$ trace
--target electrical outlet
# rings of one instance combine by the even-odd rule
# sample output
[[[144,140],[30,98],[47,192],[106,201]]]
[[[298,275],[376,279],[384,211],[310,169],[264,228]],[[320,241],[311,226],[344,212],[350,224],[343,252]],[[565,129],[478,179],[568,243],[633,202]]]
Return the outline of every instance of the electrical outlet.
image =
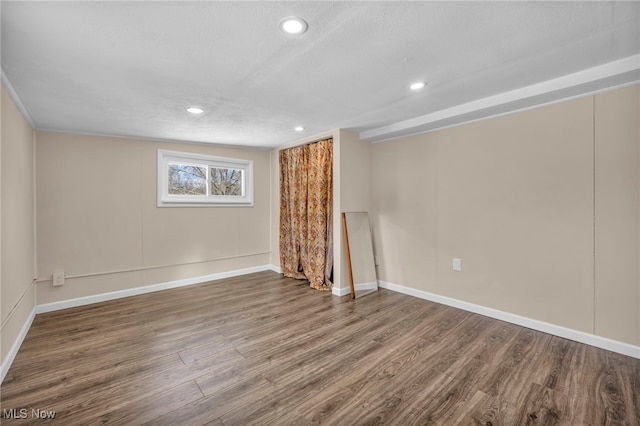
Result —
[[[461,259],[457,258],[453,258],[452,261],[452,263],[453,271],[460,272],[462,271]]]
[[[57,273],[53,273],[53,286],[63,286],[65,283],[65,276],[64,272],[55,272]]]

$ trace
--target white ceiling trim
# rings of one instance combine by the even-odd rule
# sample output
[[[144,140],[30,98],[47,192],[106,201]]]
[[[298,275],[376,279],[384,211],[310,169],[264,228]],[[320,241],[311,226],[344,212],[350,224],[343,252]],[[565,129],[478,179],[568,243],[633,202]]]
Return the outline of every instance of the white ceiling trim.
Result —
[[[19,97],[4,71],[0,67],[1,79],[2,85],[4,86],[8,93],[10,97],[13,101],[18,109],[30,125],[32,129],[36,129],[35,124],[31,116]]]
[[[591,94],[601,91],[640,82],[640,55],[634,55],[626,58],[532,85],[449,108],[411,119],[364,131],[360,133],[361,140],[372,142],[380,142],[407,136],[429,132],[541,106]]]

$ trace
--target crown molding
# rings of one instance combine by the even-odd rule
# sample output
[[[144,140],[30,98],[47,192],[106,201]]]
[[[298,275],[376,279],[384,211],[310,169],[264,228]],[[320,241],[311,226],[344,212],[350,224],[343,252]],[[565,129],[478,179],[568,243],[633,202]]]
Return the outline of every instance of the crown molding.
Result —
[[[438,111],[411,119],[360,132],[361,140],[372,142],[381,142],[403,137],[424,133],[521,111],[589,95],[640,82],[640,54],[629,57],[546,81],[507,92]]]
[[[11,98],[19,110],[30,125],[32,129],[36,129],[35,124],[31,116],[18,95],[10,81],[6,75],[3,69],[0,68],[1,78],[2,85],[4,86],[8,93]]]

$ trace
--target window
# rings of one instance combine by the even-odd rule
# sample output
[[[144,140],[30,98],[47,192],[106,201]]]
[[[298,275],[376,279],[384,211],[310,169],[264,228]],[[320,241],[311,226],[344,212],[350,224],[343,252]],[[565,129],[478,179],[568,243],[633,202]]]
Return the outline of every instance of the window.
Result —
[[[163,150],[158,150],[158,207],[228,206],[253,206],[253,161]]]

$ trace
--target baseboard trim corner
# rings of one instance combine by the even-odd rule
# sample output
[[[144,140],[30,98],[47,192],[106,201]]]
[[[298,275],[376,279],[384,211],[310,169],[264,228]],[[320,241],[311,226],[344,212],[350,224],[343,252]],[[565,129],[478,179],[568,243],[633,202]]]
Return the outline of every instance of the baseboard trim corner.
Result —
[[[36,314],[36,307],[34,307],[20,330],[18,335],[0,366],[0,384],[2,383],[12,364],[31,326]]]
[[[268,264],[270,265],[267,265],[269,269],[270,270],[277,273],[282,273],[282,269],[278,266],[272,264]]]
[[[589,345],[635,358],[640,359],[640,347],[611,339],[557,325],[521,316],[448,297],[427,292],[384,281],[379,281],[379,286],[386,289],[423,299],[468,311],[528,328]]]
[[[350,288],[348,287],[343,287],[339,288],[334,286],[333,288],[332,286],[332,294],[336,296],[341,297],[350,294]]]

